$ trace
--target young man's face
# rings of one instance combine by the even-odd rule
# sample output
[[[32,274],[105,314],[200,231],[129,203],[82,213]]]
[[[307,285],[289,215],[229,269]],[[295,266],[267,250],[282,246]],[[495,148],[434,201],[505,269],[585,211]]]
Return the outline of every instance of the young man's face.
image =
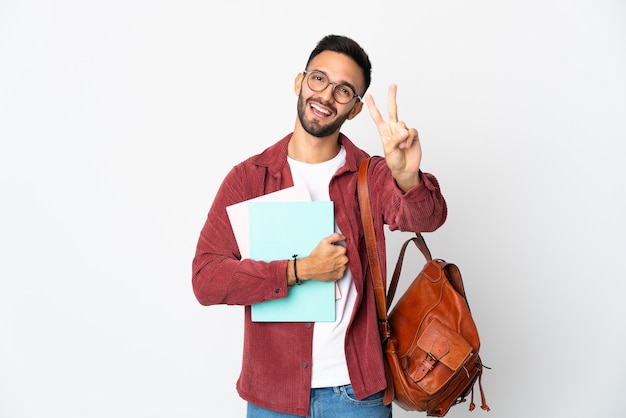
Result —
[[[297,109],[299,121],[307,133],[317,137],[325,137],[337,132],[345,121],[353,118],[361,111],[363,104],[359,99],[355,98],[344,104],[337,102],[333,93],[333,84],[329,84],[323,91],[313,91],[307,83],[307,76],[301,73],[296,79],[295,90],[299,97]],[[318,70],[324,73],[332,83],[343,84],[353,87],[356,94],[362,94],[364,87],[364,79],[361,69],[349,56],[331,51],[324,51],[315,57],[309,64],[308,71]]]

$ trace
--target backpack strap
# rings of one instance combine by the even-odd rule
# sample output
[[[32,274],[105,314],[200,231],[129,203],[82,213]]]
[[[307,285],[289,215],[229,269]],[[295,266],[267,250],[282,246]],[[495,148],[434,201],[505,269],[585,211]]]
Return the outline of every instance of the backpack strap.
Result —
[[[369,194],[368,177],[368,170],[371,157],[362,162],[359,169],[357,185],[357,191],[362,222],[364,230],[367,251],[370,270],[374,288],[377,312],[381,337],[383,341],[387,339],[391,336],[387,315],[388,308],[385,295],[386,291],[384,284],[382,271],[377,244]]]
[[[406,248],[409,242],[413,241],[428,262],[433,260],[429,249],[421,233],[417,232],[416,236],[406,241],[402,248],[390,283],[389,290],[385,296],[386,290],[383,281],[383,277],[378,251],[370,199],[369,193],[368,176],[369,165],[372,158],[368,158],[361,163],[359,170],[357,188],[360,210],[364,231],[369,263],[376,296],[376,300],[379,322],[387,324],[387,311],[393,300],[397,288]]]

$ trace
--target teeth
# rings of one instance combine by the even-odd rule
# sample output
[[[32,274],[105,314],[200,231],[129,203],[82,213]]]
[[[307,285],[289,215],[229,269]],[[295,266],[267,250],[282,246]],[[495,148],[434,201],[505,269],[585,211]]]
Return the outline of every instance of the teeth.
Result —
[[[315,104],[313,103],[312,102],[311,106],[318,111],[327,115],[330,115],[330,112],[326,110],[321,108]]]

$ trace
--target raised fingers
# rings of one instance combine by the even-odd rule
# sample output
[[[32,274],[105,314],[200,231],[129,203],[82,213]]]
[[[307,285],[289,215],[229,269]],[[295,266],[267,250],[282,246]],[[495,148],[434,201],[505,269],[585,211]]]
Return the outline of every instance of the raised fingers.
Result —
[[[398,117],[396,97],[397,93],[397,84],[391,84],[388,89],[388,104],[389,122],[398,122]]]
[[[373,98],[371,94],[367,94],[365,98],[366,103],[368,107],[369,113],[372,119],[377,126],[378,126],[384,122],[383,118],[375,103]]]

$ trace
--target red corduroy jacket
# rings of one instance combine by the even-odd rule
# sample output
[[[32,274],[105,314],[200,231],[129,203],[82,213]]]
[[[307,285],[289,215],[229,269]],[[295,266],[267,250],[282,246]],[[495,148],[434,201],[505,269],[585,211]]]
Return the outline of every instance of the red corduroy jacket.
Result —
[[[251,321],[250,305],[267,300],[286,297],[288,292],[286,273],[288,260],[266,262],[242,259],[226,211],[227,206],[292,186],[293,182],[287,160],[287,148],[291,133],[271,147],[234,167],[223,181],[211,207],[200,235],[192,265],[192,285],[197,300],[204,305],[224,304],[245,306],[243,361],[237,389],[243,399],[261,407],[284,413],[303,416],[308,415],[311,378],[312,340],[315,323],[260,323]],[[359,164],[369,156],[341,134],[339,141],[346,148],[346,164],[335,174],[330,184],[330,197],[334,203],[336,223],[345,236],[349,265],[357,292],[356,304],[346,337],[345,350],[351,383],[358,399],[362,399],[386,388],[373,288],[367,272],[368,264],[357,196],[357,176]],[[421,172],[422,183],[405,194],[398,188],[383,158],[375,157],[370,164],[370,193],[383,272],[386,272],[384,232],[383,225],[387,224],[391,230],[430,232],[445,223],[447,208],[435,176]]]

